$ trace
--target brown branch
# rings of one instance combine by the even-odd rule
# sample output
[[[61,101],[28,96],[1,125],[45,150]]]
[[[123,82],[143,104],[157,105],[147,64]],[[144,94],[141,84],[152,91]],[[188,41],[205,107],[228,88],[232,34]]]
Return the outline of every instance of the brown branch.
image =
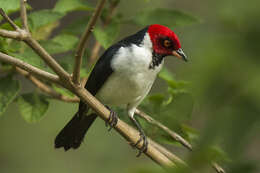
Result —
[[[21,34],[19,32],[15,31],[10,31],[2,29],[0,29],[0,36],[14,39],[20,39],[21,38]]]
[[[190,143],[183,138],[178,134],[167,127],[165,126],[161,123],[155,120],[151,117],[145,113],[141,111],[138,108],[135,113],[139,116],[144,119],[151,124],[156,126],[158,127],[170,135],[172,138],[180,143],[185,147],[191,151],[192,151],[192,147]]]
[[[82,62],[82,60],[86,45],[86,42],[89,37],[90,33],[92,32],[93,28],[96,23],[97,20],[100,15],[106,1],[107,0],[100,0],[92,16],[87,25],[86,29],[81,38],[78,46],[76,52],[75,57],[75,61],[73,75],[73,82],[78,85],[80,84],[80,70]]]
[[[52,74],[35,67],[16,58],[9,55],[5,54],[1,52],[0,53],[0,60],[7,63],[21,68],[22,69],[35,75],[38,77],[48,81],[53,82],[57,84],[61,85],[61,82],[58,76]]]
[[[66,102],[71,102],[75,103],[79,102],[79,99],[76,97],[73,98],[67,97],[59,93],[58,93],[50,87],[32,75],[28,72],[18,67],[15,67],[16,72],[17,72],[28,79],[38,88],[43,92],[51,97],[51,98]]]
[[[20,0],[20,7],[21,5],[20,9],[21,7],[20,14],[21,16],[23,29],[27,31],[28,33],[29,31],[27,20],[27,16],[26,5],[26,1],[28,0]]]
[[[214,170],[218,173],[225,173],[225,170],[219,165],[215,162],[212,162],[212,166]]]
[[[182,160],[171,152],[161,145],[157,143],[156,142],[151,140],[152,139],[149,139],[149,143],[155,147],[156,148],[168,158],[178,165],[178,164],[187,166],[187,164]]]
[[[19,30],[19,28],[12,20],[12,18],[11,20],[7,14],[6,14],[2,8],[0,8],[0,13],[5,20],[16,30]]]

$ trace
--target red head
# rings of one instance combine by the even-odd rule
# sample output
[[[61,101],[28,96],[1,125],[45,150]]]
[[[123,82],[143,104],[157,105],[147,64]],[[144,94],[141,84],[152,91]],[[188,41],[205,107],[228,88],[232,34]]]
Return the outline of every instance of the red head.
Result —
[[[150,37],[153,45],[153,49],[155,53],[166,56],[169,55],[173,55],[179,58],[181,58],[187,61],[187,59],[181,48],[180,42],[176,34],[171,30],[167,27],[162,25],[156,24],[154,24],[149,26],[148,31]]]

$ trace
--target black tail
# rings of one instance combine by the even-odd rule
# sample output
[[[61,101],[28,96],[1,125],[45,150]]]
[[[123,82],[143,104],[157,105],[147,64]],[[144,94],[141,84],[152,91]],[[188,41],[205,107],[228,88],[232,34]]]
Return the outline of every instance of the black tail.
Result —
[[[86,115],[88,109],[86,104],[85,106],[85,104],[81,102],[79,106],[79,110],[78,111],[74,116],[60,132],[57,136],[55,140],[55,148],[58,148],[63,147],[65,150],[66,151],[70,149],[71,148],[77,149],[80,145],[82,142],[87,131],[96,118],[98,116],[95,114]]]

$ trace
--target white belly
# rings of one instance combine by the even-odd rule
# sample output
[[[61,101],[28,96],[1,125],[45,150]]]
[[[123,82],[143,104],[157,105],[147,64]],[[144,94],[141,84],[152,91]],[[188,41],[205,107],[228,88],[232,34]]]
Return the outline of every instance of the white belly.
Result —
[[[136,46],[132,46],[129,48],[121,47],[118,53],[113,60],[111,64],[114,71],[97,94],[96,96],[99,100],[105,104],[112,105],[137,104],[139,104],[148,93],[149,92],[156,77],[161,68],[163,63],[155,68],[153,69],[149,69],[149,66],[152,60],[152,54],[150,50]]]

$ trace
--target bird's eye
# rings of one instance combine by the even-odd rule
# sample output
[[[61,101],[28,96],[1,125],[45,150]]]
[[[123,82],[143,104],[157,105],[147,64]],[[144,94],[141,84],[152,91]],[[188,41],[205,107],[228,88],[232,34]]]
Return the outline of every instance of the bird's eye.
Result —
[[[169,40],[167,39],[163,41],[163,46],[167,48],[171,47],[172,46],[172,42]]]

